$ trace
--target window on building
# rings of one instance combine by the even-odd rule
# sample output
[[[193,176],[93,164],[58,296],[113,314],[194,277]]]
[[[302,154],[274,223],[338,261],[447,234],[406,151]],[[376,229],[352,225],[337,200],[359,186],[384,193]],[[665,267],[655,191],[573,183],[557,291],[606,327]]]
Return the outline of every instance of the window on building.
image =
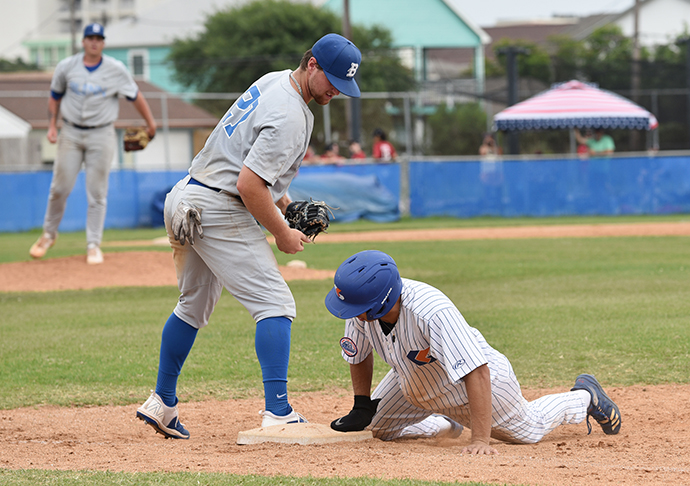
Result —
[[[55,65],[54,60],[54,55],[52,46],[47,46],[43,48],[43,66],[47,67]]]
[[[135,79],[148,80],[149,78],[149,72],[148,51],[144,50],[131,50],[128,55],[129,59],[129,69]]]

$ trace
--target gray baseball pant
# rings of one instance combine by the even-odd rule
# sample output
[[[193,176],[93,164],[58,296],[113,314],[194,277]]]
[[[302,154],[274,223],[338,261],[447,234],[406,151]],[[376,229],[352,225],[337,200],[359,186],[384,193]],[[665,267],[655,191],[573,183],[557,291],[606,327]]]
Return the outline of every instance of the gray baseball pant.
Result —
[[[73,188],[83,162],[86,175],[86,190],[88,206],[87,212],[86,231],[87,245],[92,244],[100,246],[102,238],[107,205],[107,198],[109,171],[116,146],[116,133],[112,124],[103,127],[90,129],[81,129],[65,124],[60,131],[56,158],[53,169],[53,175],[44,222],[43,230],[54,238],[57,234],[59,225],[64,215],[67,200]]]

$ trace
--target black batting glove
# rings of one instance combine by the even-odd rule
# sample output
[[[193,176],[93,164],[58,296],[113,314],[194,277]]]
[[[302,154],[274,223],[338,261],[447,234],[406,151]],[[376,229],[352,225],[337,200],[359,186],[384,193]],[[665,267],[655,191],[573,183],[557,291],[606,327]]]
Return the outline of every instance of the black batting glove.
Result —
[[[331,428],[337,431],[345,432],[356,431],[362,431],[370,424],[376,412],[379,403],[381,399],[371,400],[370,396],[354,395],[354,407],[349,414],[336,420],[331,423]]]

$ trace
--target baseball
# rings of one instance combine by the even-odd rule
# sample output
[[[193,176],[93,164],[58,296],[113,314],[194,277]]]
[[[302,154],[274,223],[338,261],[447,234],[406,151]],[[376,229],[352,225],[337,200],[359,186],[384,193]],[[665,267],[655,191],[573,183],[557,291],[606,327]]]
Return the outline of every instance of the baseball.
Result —
[[[299,260],[292,260],[287,263],[288,268],[289,267],[302,268],[307,268],[307,264],[305,261]]]

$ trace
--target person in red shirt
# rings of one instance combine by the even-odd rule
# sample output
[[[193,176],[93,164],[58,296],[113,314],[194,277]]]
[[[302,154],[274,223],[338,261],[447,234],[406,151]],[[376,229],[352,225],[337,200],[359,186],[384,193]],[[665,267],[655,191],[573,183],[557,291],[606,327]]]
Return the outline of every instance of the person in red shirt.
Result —
[[[349,154],[350,152],[349,159],[364,159],[367,157],[366,153],[362,149],[360,143],[355,140],[351,140],[349,146]]]
[[[339,154],[339,147],[338,143],[334,142],[327,145],[324,152],[320,157],[321,163],[332,163],[341,164],[346,159]]]
[[[373,157],[379,161],[389,162],[395,160],[397,157],[397,152],[391,143],[387,141],[386,133],[382,129],[378,128],[373,133],[373,139],[374,141],[372,151]]]

